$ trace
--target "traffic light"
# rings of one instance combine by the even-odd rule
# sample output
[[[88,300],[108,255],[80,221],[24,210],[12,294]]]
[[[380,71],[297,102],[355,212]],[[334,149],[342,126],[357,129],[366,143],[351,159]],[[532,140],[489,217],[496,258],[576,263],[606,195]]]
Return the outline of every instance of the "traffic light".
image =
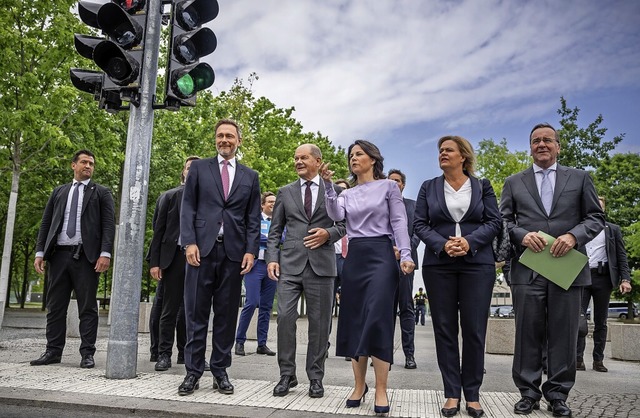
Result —
[[[219,7],[216,0],[174,0],[172,10],[168,65],[166,76],[165,101],[166,108],[170,110],[177,110],[182,106],[195,106],[196,100],[196,93],[209,87],[213,84],[215,77],[213,69],[206,63],[199,63],[200,58],[210,54],[216,49],[217,40],[212,30],[200,26],[212,20],[218,15]]]
[[[80,69],[71,69],[71,82],[82,91],[93,93],[97,100],[100,100],[100,107],[117,111],[122,105],[122,100],[129,101],[136,105],[139,104],[138,96],[144,47],[144,32],[146,24],[146,0],[113,0],[106,3],[98,3],[91,1],[79,1],[78,12],[82,21],[90,26],[101,30],[107,38],[76,34],[74,38],[76,49],[81,56],[91,59],[103,71],[101,80],[97,72]]]

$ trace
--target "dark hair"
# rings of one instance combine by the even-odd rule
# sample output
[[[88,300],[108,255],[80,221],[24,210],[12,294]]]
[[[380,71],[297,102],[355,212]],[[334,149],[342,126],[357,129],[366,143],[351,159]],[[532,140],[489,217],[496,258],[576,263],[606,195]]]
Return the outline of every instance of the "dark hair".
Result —
[[[387,174],[388,178],[389,177],[393,174],[396,174],[400,176],[401,177],[401,181],[403,185],[406,185],[406,175],[398,169],[390,169]]]
[[[266,202],[266,198],[271,196],[275,196],[276,195],[272,192],[268,191],[261,193],[261,205],[264,205]]]
[[[556,130],[553,126],[548,123],[539,123],[534,126],[531,131],[529,136],[529,140],[531,143],[531,137],[534,131],[541,128],[548,128],[554,131],[554,138],[558,144],[560,143],[559,136],[558,132]]]
[[[346,184],[347,188],[346,186],[347,189],[351,187],[351,183],[347,180],[342,178],[340,178],[333,181],[334,185],[335,184],[341,183]]]
[[[386,177],[384,173],[383,164],[384,159],[381,154],[377,146],[370,142],[365,140],[357,140],[349,146],[347,154],[347,159],[349,162],[352,149],[356,145],[360,146],[363,151],[371,158],[375,161],[373,168],[373,174],[374,180],[385,179]],[[351,174],[352,178],[356,179],[356,177],[351,170],[351,167],[349,163],[349,170]]]
[[[233,119],[223,118],[225,119],[220,119],[216,124],[214,129],[214,133],[218,131],[217,130],[220,126],[224,124],[228,124],[233,126],[236,128],[238,139],[242,139],[242,135],[241,130],[239,126],[236,121],[232,120]]]
[[[90,151],[86,149],[83,149],[79,150],[73,155],[72,162],[74,162],[74,163],[78,161],[79,156],[83,154],[91,157],[95,159],[95,155]]]
[[[186,178],[184,174],[184,169],[185,169],[187,164],[189,161],[198,160],[201,158],[197,156],[190,156],[186,158],[183,166],[183,170],[182,170],[180,175],[181,181],[183,184],[185,182]]]
[[[449,135],[443,137],[439,139],[437,145],[439,150],[443,142],[449,140],[454,142],[457,144],[460,154],[466,159],[463,163],[463,170],[469,174],[473,176],[475,168],[475,156],[473,148],[468,140],[462,137],[453,135]]]

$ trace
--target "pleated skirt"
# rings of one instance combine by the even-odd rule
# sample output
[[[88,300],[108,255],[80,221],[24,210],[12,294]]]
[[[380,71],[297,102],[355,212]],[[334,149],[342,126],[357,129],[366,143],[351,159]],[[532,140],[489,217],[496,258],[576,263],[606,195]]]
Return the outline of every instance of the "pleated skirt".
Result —
[[[391,241],[387,236],[367,238],[354,238],[349,241],[348,254],[345,260],[343,269],[336,346],[336,355],[356,359],[361,356],[373,356],[393,364],[395,313],[394,301],[399,279],[399,269]]]

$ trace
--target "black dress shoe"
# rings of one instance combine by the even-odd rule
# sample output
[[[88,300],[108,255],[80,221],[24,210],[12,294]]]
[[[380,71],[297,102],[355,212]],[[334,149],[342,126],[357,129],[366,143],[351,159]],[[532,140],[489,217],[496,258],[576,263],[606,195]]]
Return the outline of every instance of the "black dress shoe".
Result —
[[[42,354],[40,358],[30,361],[30,365],[34,366],[47,365],[61,362],[61,355],[57,355],[51,352],[52,351],[47,351]]]
[[[581,371],[585,371],[586,369],[586,367],[584,361],[582,361],[578,360],[576,363],[576,370]]]
[[[153,354],[153,352],[150,356],[150,360],[148,361],[153,362],[157,362],[158,360],[158,355],[157,353]]]
[[[176,365],[177,364],[185,364],[185,360],[184,355],[183,353],[179,353],[177,357]]]
[[[275,352],[271,350],[265,345],[261,346],[258,346],[256,352],[257,354],[261,354],[271,356],[275,356],[276,354]]]
[[[417,365],[413,356],[410,355],[406,357],[405,366],[403,366],[407,369],[416,369],[417,367]]]
[[[514,405],[514,414],[524,415],[531,414],[535,410],[540,409],[539,401],[537,401],[532,398],[524,396]]]
[[[483,416],[484,415],[484,411],[480,408],[477,409],[469,406],[467,404],[466,409],[466,410],[469,416],[473,418],[479,418]]]
[[[454,416],[459,412],[460,408],[460,400],[458,399],[456,407],[450,408],[441,408],[441,414],[446,417],[450,417]]]
[[[235,348],[235,354],[241,356],[245,356],[246,354],[244,348],[244,344],[242,343],[236,343]]]
[[[312,398],[322,398],[324,395],[324,389],[322,383],[322,381],[318,379],[311,379],[310,382],[309,392],[309,396]]]
[[[234,386],[230,382],[228,377],[225,373],[225,375],[219,377],[214,375],[213,389],[217,389],[219,393],[228,395],[234,393]]]
[[[567,406],[564,400],[551,400],[547,407],[548,411],[552,411],[554,417],[571,417],[572,413],[571,409]]]
[[[608,372],[608,368],[605,367],[602,361],[594,361],[593,364],[593,370],[599,372]]]
[[[178,389],[178,393],[180,396],[191,395],[195,390],[199,389],[199,380],[196,376],[192,374],[188,374],[185,378],[181,384]]]
[[[166,354],[161,354],[160,353],[158,362],[155,365],[155,370],[158,371],[165,371],[172,367],[171,361],[171,358]]]
[[[89,354],[81,356],[83,357],[80,363],[80,367],[83,368],[93,368],[95,365],[95,363],[93,355]]]
[[[296,376],[282,375],[280,380],[275,387],[273,391],[273,395],[278,397],[285,396],[289,393],[289,389],[297,386],[298,382]]]

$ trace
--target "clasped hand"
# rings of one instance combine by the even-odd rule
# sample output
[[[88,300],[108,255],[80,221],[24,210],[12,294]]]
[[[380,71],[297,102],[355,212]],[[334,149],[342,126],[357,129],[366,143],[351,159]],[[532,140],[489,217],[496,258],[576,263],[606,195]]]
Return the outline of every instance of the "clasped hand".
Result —
[[[451,257],[455,257],[464,256],[468,253],[469,249],[469,245],[467,241],[464,237],[456,237],[450,236],[448,241],[445,243],[444,248],[445,252]]]
[[[558,236],[549,249],[553,257],[561,257],[567,254],[571,249],[575,247],[577,240],[572,234],[569,233]],[[529,232],[524,237],[522,241],[522,245],[527,247],[537,253],[543,251],[548,243],[543,237],[536,232]]]

